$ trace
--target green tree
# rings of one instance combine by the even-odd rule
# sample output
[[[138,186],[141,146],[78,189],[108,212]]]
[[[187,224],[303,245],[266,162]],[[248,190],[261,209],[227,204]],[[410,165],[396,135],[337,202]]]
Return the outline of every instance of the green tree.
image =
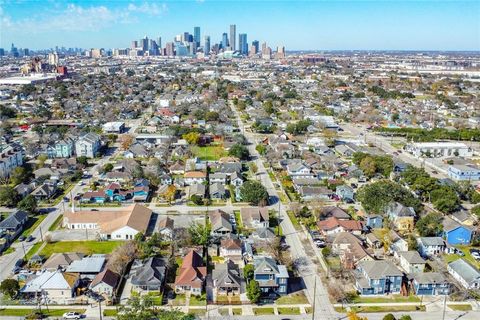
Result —
[[[206,113],[205,118],[208,121],[218,121],[219,117],[219,113],[214,111],[210,111]]]
[[[240,189],[240,194],[243,201],[248,202],[254,205],[265,205],[268,203],[268,199],[269,195],[266,189],[260,182],[256,181],[246,181]]]
[[[32,214],[35,214],[38,206],[36,198],[32,195],[27,195],[25,198],[18,202],[17,207],[18,209],[26,211]]]
[[[247,147],[241,144],[237,143],[230,147],[229,151],[229,155],[232,156],[236,157],[241,160],[248,160],[248,159],[250,155],[248,150]]]
[[[377,169],[375,161],[372,157],[366,156],[368,157],[363,158],[359,166],[360,168],[366,176],[370,178],[374,176],[377,171]]]
[[[402,315],[399,320],[412,320],[411,316],[406,314],[404,315]]]
[[[14,298],[20,289],[19,283],[17,280],[13,279],[6,279],[1,282],[0,287],[0,292],[10,298]]]
[[[13,187],[9,186],[3,186],[1,187],[0,188],[0,204],[9,207],[13,207],[17,203],[19,196],[17,192],[15,191]]]
[[[77,157],[77,163],[82,164],[80,165],[88,166],[88,158],[85,156],[81,156]]]
[[[408,207],[413,207],[417,213],[421,207],[421,203],[418,199],[414,197],[410,191],[399,184],[395,182],[387,180],[381,180],[364,186],[358,190],[357,197],[366,211],[369,212],[380,214],[384,213],[385,208],[390,202],[395,201],[400,203]]]
[[[211,225],[208,223],[205,225],[198,223],[192,223],[188,228],[191,239],[193,244],[198,245],[200,245],[204,246],[208,244],[209,239],[211,230]]]
[[[19,184],[23,182],[26,182],[30,175],[30,172],[24,167],[17,167],[13,169],[11,174],[10,176],[11,182],[15,185]]]
[[[474,214],[478,217],[480,218],[480,205],[478,205],[474,207],[471,210],[472,214]]]
[[[389,313],[390,314],[386,314],[383,318],[383,320],[396,320],[395,316],[393,314]]]
[[[436,212],[432,212],[420,218],[417,222],[415,226],[420,236],[424,237],[435,236],[439,236],[443,230],[442,222],[443,216]]]
[[[183,135],[182,134],[182,138],[186,140],[189,144],[193,145],[197,145],[199,143],[200,139],[200,134],[197,132],[192,132],[194,131],[187,133]]]
[[[145,296],[141,297],[137,294],[133,294],[129,299],[126,305],[119,307],[119,312],[117,316],[117,320],[149,320],[153,319],[164,320],[193,320],[196,318],[192,315],[188,315],[178,310],[164,310],[153,308],[153,299],[149,296]]]
[[[446,213],[451,213],[457,210],[460,204],[460,200],[457,194],[453,188],[448,186],[441,186],[431,192],[431,201],[435,208],[440,211]]]
[[[252,280],[254,276],[254,266],[251,264],[246,264],[243,270],[244,276],[247,281],[248,282]]]
[[[195,195],[191,195],[190,200],[192,202],[197,205],[202,205],[203,203],[203,198],[201,196],[194,194]]]
[[[255,149],[256,149],[256,150],[259,154],[263,156],[264,155],[266,154],[267,150],[266,146],[262,144],[258,144]],[[480,197],[480,194],[479,195]]]
[[[112,163],[108,163],[103,166],[103,170],[101,170],[105,173],[110,172],[112,171],[114,167]]]
[[[253,303],[259,302],[258,301],[261,295],[261,290],[258,282],[254,280],[253,280],[249,282],[247,286],[247,298]]]

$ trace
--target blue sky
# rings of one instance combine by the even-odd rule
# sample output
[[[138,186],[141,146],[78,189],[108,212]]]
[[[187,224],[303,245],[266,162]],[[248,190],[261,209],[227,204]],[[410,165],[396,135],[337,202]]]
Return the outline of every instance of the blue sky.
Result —
[[[84,1],[42,0],[0,0],[0,47],[9,48],[12,42],[18,47],[39,48],[50,48],[56,46],[92,48],[97,47],[109,48],[129,46],[131,41],[146,36],[155,38],[161,36],[164,44],[176,35],[186,31],[193,33],[193,26],[200,26],[202,35],[210,35],[213,43],[219,41],[223,32],[227,32],[230,24],[237,24],[237,33],[247,33],[249,43],[253,40],[266,41],[272,47],[283,45],[289,50],[297,49],[320,50],[368,49],[381,50],[480,50],[480,1],[394,1],[320,1],[225,1],[194,0],[188,1],[116,0],[105,1],[95,0]]]

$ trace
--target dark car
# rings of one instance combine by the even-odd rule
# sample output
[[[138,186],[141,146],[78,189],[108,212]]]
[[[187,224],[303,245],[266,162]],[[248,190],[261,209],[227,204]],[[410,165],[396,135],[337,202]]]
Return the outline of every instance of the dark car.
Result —
[[[19,241],[23,241],[27,238],[23,235],[22,235],[18,238]]]
[[[29,235],[26,239],[27,242],[30,242],[34,240],[35,238],[31,235]]]

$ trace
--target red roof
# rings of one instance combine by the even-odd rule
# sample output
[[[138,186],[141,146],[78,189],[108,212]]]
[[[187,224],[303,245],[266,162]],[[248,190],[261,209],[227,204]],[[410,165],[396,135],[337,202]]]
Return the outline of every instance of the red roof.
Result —
[[[317,225],[320,230],[326,231],[334,229],[338,227],[341,227],[347,231],[351,231],[362,230],[362,224],[360,221],[350,220],[340,220],[335,217],[329,217],[331,218],[317,222]]]
[[[203,259],[196,251],[192,250],[184,257],[182,265],[179,271],[179,275],[177,276],[175,281],[175,285],[190,286],[198,288],[202,287],[203,282],[207,274],[207,268],[203,266]]]

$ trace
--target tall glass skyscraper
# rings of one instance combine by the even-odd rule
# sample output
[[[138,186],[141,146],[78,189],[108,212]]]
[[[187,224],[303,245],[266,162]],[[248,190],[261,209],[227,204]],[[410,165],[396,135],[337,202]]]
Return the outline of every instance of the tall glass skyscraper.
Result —
[[[256,49],[257,54],[259,51],[259,42],[258,40],[254,40],[253,42],[252,40],[252,47],[253,45]]]
[[[196,44],[197,48],[200,47],[200,27],[196,26],[198,27],[194,27],[194,41]]]
[[[204,41],[204,51],[205,55],[209,55],[210,51],[210,36],[205,36]]]
[[[248,49],[247,34],[243,33],[241,34],[239,34],[239,50],[242,55],[247,55],[248,53]]]
[[[222,38],[222,47],[224,50],[229,46],[229,42],[228,35],[227,33],[223,33]]]
[[[237,49],[236,44],[236,25],[234,24],[232,25],[230,25],[230,44],[231,50],[235,51]]]

